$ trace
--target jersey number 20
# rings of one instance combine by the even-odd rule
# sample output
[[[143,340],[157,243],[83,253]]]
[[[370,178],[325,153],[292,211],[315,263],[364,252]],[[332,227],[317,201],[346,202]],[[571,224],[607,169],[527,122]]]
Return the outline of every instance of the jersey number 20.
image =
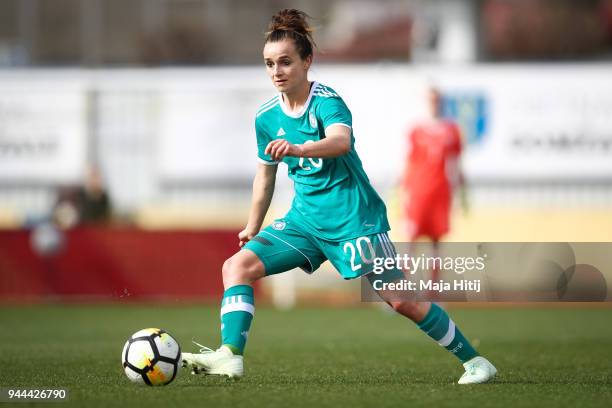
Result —
[[[310,163],[310,164],[316,168],[321,168],[324,161],[320,158],[307,158],[307,159]],[[308,171],[312,169],[312,167],[308,165],[305,165],[305,159],[306,158],[302,157],[299,160],[299,165],[303,170]],[[309,140],[304,143],[305,144],[314,142],[311,140]]]
[[[355,245],[351,241],[344,243],[343,250],[346,255],[350,251],[351,263],[351,267],[352,271],[356,271],[362,268],[361,263],[356,263],[356,257],[357,251],[363,263],[369,264],[373,263],[375,256],[375,251],[372,244],[370,240],[367,236],[363,236],[365,237],[360,237],[355,240]],[[367,252],[369,252],[369,257],[364,254],[365,250],[364,247],[367,248]]]

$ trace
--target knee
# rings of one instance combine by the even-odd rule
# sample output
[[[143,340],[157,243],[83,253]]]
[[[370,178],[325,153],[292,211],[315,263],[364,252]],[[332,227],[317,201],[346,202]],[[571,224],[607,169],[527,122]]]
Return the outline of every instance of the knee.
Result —
[[[222,267],[222,274],[224,281],[231,276],[232,264],[233,263],[231,258],[229,258],[225,260]]]
[[[396,312],[416,322],[420,321],[424,318],[426,313],[423,302],[411,301],[392,301],[388,303]]]
[[[260,260],[253,260],[239,255],[239,253],[226,260],[222,267],[222,271],[223,281],[226,287],[241,284],[251,284],[258,279],[263,276],[264,272]]]

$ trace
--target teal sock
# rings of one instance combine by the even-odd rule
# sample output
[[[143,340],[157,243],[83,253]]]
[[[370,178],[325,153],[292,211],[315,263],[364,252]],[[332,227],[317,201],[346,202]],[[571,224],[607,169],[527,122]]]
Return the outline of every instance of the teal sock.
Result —
[[[224,293],[221,308],[221,323],[222,345],[226,346],[231,349],[234,354],[243,354],[254,313],[254,300],[253,287],[246,285],[238,285],[228,288]]]
[[[462,361],[465,362],[479,355],[476,351],[443,309],[432,302],[430,310],[424,319],[418,324],[419,328]]]

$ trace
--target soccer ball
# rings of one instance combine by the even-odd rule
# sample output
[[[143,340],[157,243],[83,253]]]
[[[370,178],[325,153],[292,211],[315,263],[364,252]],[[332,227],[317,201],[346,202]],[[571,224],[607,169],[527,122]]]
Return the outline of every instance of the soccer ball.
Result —
[[[181,358],[181,351],[178,342],[171,336],[163,330],[155,328],[148,328],[139,331],[133,334],[124,345],[122,353],[122,365],[127,376],[132,382],[143,385],[145,384],[150,386],[165,385],[173,381],[178,371],[178,365]]]

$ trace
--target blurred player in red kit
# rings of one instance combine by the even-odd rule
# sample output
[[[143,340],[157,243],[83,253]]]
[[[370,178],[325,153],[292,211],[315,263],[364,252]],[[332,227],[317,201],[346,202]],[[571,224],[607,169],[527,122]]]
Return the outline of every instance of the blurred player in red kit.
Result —
[[[438,90],[432,87],[427,90],[429,117],[416,124],[408,133],[408,150],[405,169],[402,179],[404,229],[408,239],[414,241],[421,237],[429,238],[433,243],[436,257],[438,250],[438,242],[449,230],[449,217],[452,201],[452,192],[455,187],[464,185],[464,178],[460,168],[459,161],[462,148],[460,130],[455,123],[441,117],[441,96]],[[466,210],[467,206],[462,195],[462,205]],[[435,271],[431,279],[437,279],[437,271]]]

